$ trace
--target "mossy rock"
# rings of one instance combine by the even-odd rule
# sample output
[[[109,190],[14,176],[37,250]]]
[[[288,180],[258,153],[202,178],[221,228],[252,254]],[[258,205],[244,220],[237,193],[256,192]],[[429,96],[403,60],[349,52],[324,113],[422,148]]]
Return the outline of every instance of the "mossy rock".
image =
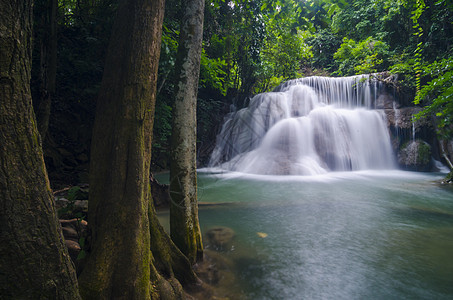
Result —
[[[421,140],[416,140],[414,141],[410,141],[404,144],[400,150],[398,154],[398,162],[401,167],[407,170],[414,171],[420,171],[424,172],[431,171],[432,167],[432,163],[431,156],[432,155],[431,146],[427,143]]]

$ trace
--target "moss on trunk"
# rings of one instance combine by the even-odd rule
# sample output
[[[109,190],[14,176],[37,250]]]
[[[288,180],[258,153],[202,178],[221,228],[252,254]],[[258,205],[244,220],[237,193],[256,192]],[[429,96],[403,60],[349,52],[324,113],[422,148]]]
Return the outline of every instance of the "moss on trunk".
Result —
[[[90,173],[89,225],[92,232],[92,246],[86,266],[79,279],[83,299],[179,299],[184,296],[182,288],[176,278],[185,280],[186,284],[198,282],[190,265],[182,254],[175,253],[175,247],[158,223],[150,198],[149,175],[151,152],[151,144],[156,88],[156,80],[159,57],[164,5],[163,0],[131,0],[122,2],[114,26],[110,43],[98,102],[92,142]]]
[[[80,299],[75,271],[64,243],[60,225],[58,221],[44,163],[40,137],[37,129],[31,101],[30,82],[32,23],[32,1],[7,1],[1,0],[0,5],[0,27],[2,31],[0,38],[0,184],[0,241],[0,294],[3,299]]]
[[[202,44],[203,28],[204,0],[190,0],[184,2],[185,11],[181,24],[180,35],[176,68],[178,75],[178,83],[173,111],[171,146],[172,150],[170,172],[170,195],[171,199],[170,212],[171,238],[179,248],[189,259],[193,263],[203,258],[203,250],[198,215],[196,170],[196,108]]]

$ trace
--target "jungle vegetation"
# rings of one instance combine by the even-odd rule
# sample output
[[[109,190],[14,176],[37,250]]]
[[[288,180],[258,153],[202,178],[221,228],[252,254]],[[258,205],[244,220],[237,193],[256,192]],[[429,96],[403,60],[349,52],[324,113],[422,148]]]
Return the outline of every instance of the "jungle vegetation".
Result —
[[[84,298],[108,298],[118,289],[125,298],[182,297],[182,287],[199,284],[191,266],[201,255],[202,247],[194,234],[196,250],[191,253],[181,252],[159,225],[149,196],[148,179],[150,170],[169,169],[171,164],[171,139],[182,71],[178,59],[182,31],[180,25],[187,7],[182,0],[123,0],[0,0],[1,44],[0,192],[3,208],[1,214],[2,233],[0,293],[7,296],[78,299],[78,284]],[[234,0],[230,1],[208,0],[204,4],[203,30],[201,40],[198,87],[191,105],[196,105],[196,146],[198,166],[205,165],[223,116],[230,111],[245,107],[252,95],[271,90],[284,80],[313,75],[346,76],[365,73],[388,72],[398,77],[398,88],[416,105],[424,108],[417,118],[433,118],[440,137],[451,140],[453,132],[453,0]],[[64,248],[51,192],[56,183],[76,184],[86,180],[90,155],[96,162],[91,169],[90,210],[99,215],[88,218],[94,229],[93,246],[115,227],[124,244],[99,244],[92,254],[97,260],[88,264],[78,280]],[[28,275],[30,288],[47,293],[24,295],[20,275],[30,271],[20,257],[28,251],[36,255],[25,262],[55,262],[45,266],[51,279],[35,270]],[[3,266],[20,265],[12,279],[7,280]],[[16,224],[41,224],[29,230]],[[138,263],[132,266],[124,257],[130,255]],[[53,282],[62,269],[67,276]],[[119,223],[129,225],[133,232],[118,227]],[[129,281],[117,274],[132,274]],[[107,206],[113,214],[101,213]],[[106,194],[113,204],[105,203]],[[141,88],[131,88],[130,81]],[[195,168],[193,160],[188,168]],[[37,239],[40,243],[26,243]]]
[[[222,119],[227,112],[244,107],[254,94],[271,90],[284,80],[313,75],[340,76],[387,71],[398,76],[399,87],[410,100],[427,109],[418,117],[436,116],[439,133],[451,137],[452,110],[451,91],[452,82],[453,2],[449,0],[307,0],[252,1],[246,0],[222,1],[206,1],[205,6],[200,75],[197,99],[197,148],[199,165],[206,164]],[[90,133],[95,103],[103,70],[107,45],[119,0],[98,0],[94,1],[59,0],[58,4],[57,29],[58,49],[55,90],[53,98],[52,114],[76,112],[76,121],[86,124],[88,129],[81,132],[61,132],[62,125],[59,117],[49,123],[55,134],[47,136],[45,146],[49,146],[47,163],[53,167],[63,167],[67,164],[49,150],[69,141],[78,145],[65,145],[65,147],[78,147],[80,152],[89,152]],[[175,98],[177,77],[175,68],[179,39],[179,24],[183,14],[180,1],[166,0],[159,67],[153,145],[152,170],[169,169],[169,157],[173,102]],[[46,11],[46,0],[35,0],[35,35],[32,86],[35,110],[42,94],[40,74],[41,40],[46,39],[44,25],[38,21]],[[79,137],[62,140],[62,136],[79,135]]]

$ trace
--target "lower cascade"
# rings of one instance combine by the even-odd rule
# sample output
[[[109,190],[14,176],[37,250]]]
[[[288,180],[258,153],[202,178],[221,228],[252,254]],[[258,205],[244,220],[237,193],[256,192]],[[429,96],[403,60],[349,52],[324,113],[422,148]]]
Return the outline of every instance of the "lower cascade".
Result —
[[[217,137],[216,146],[211,156],[209,167],[219,167],[226,170],[255,174],[272,175],[315,175],[335,171],[346,171],[376,169],[394,169],[396,165],[384,112],[376,108],[376,100],[381,84],[371,76],[360,75],[341,78],[313,77],[291,80],[279,86],[272,92],[260,94],[251,99],[249,106],[236,112],[231,113],[226,117],[220,133]]]

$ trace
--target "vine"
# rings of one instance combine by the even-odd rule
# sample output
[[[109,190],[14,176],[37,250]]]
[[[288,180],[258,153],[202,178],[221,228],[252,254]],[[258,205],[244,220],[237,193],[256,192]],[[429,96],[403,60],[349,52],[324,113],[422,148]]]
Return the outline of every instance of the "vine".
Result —
[[[416,93],[414,101],[415,104],[419,104],[421,99],[420,98],[421,81],[422,65],[422,50],[423,42],[421,41],[417,43],[414,56],[415,58],[414,69],[416,76]],[[417,37],[417,40],[420,40],[423,35],[423,30],[418,21],[421,16],[425,10],[426,6],[424,0],[416,0],[415,5],[415,9],[410,13],[412,14],[411,18],[413,22],[413,29],[416,31],[412,34]]]

